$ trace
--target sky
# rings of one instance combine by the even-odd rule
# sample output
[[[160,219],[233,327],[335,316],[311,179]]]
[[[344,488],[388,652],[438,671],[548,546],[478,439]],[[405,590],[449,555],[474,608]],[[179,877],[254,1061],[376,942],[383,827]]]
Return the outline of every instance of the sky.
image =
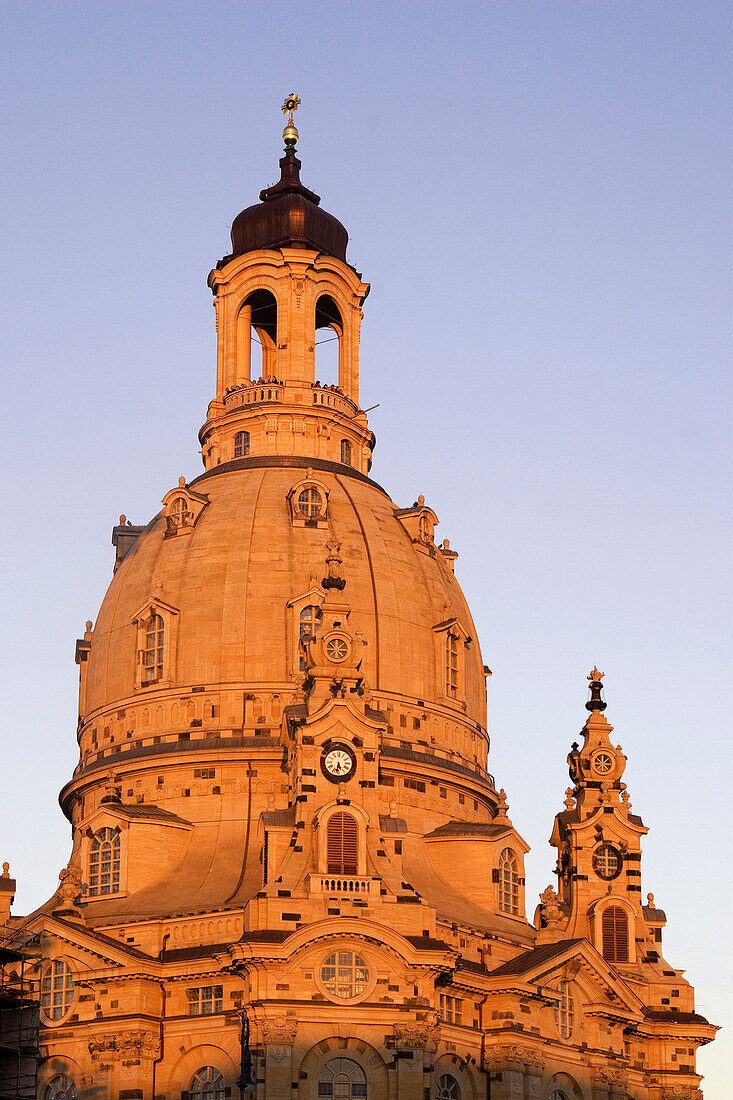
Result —
[[[511,819],[528,842],[528,916],[555,863],[547,841],[568,784],[565,756],[585,719],[586,675],[595,662],[606,674],[607,716],[625,753],[632,806],[648,825],[641,885],[667,913],[664,955],[696,985],[698,1010],[717,1024],[733,1025],[729,691],[731,654],[731,48],[733,9],[726,3],[633,2],[355,3],[108,3],[3,4],[0,20],[2,286],[0,290],[4,495],[0,657],[5,685],[0,851],[18,882],[15,913],[25,913],[53,893],[71,843],[56,797],[77,762],[75,640],[95,614],[112,575],[111,529],[120,513],[146,524],[179,476],[201,472],[196,436],[215,383],[215,342],[208,271],[228,251],[231,220],[277,177],[284,96],[297,91],[303,181],[349,229],[349,260],[371,284],[362,332],[362,401],[378,440],[372,474],[402,506],[423,493],[459,556],[455,572],[469,600],[487,665],[492,773],[508,793]],[[698,1055],[706,1100],[724,1100],[733,1067],[729,1032]]]

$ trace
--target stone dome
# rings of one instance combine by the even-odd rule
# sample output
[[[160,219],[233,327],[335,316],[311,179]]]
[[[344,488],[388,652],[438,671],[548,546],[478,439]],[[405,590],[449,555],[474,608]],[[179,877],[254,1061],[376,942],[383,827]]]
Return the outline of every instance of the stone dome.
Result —
[[[91,718],[133,700],[147,702],[202,686],[210,693],[221,686],[253,692],[277,690],[286,706],[296,672],[297,637],[292,605],[314,589],[321,593],[329,539],[339,542],[345,588],[338,599],[350,609],[349,629],[364,639],[362,671],[369,689],[384,708],[391,696],[411,697],[468,725],[485,727],[485,693],[483,663],[468,606],[448,564],[432,542],[429,548],[415,543],[388,494],[364,475],[339,464],[273,456],[238,460],[220,465],[191,483],[189,489],[207,500],[189,536],[169,538],[163,511],[146,527],[116,572],[97,617],[86,677],[86,714]],[[170,676],[163,684],[135,690],[136,617],[151,598],[173,611],[177,636]],[[468,638],[462,650],[464,684],[460,702],[445,699],[443,664],[435,627],[457,619]],[[306,478],[306,466],[328,494],[327,522],[313,527],[294,525],[287,494]],[[232,704],[223,703],[216,725],[243,724]]]

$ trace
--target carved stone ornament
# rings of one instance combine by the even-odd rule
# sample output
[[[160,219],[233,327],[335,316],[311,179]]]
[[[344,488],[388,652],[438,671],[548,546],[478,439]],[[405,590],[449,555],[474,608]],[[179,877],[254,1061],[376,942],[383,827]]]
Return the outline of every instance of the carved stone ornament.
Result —
[[[542,905],[542,911],[544,919],[547,925],[553,925],[558,924],[564,919],[564,915],[559,903],[558,895],[551,884],[545,890],[540,893],[540,901]]]
[[[518,1043],[503,1043],[488,1048],[485,1055],[486,1061],[490,1068],[530,1073],[539,1076],[544,1072],[546,1060],[539,1050],[526,1044]]]
[[[624,1091],[628,1078],[628,1071],[620,1067],[595,1067],[591,1073],[591,1084],[594,1089],[605,1089],[615,1091]]]
[[[428,1022],[417,1022],[413,1024],[394,1025],[394,1036],[395,1044],[398,1049],[424,1049],[437,1043],[439,1028],[437,1024]]]
[[[56,891],[56,896],[58,903],[53,910],[54,915],[66,915],[81,918],[82,914],[77,904],[77,900],[82,892],[83,884],[80,870],[74,865],[70,864],[59,872],[59,885]]]
[[[138,1029],[120,1032],[119,1034],[102,1036],[89,1042],[88,1047],[93,1061],[132,1060],[151,1059],[159,1056],[160,1050],[160,1042],[159,1035],[151,1030]]]
[[[283,1016],[262,1020],[260,1026],[263,1040],[266,1044],[291,1045],[294,1041],[297,1029],[297,1021]]]

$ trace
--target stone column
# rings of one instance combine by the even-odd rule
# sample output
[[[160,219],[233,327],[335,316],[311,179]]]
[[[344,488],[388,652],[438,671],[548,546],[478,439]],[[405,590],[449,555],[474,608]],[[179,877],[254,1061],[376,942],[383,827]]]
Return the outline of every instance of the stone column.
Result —
[[[502,1043],[487,1048],[485,1056],[486,1068],[492,1075],[491,1100],[539,1100],[541,1096],[542,1083],[545,1061],[538,1050],[531,1046],[521,1043]]]
[[[272,1018],[262,1020],[260,1024],[265,1055],[265,1100],[280,1100],[284,1097],[290,1097],[292,1092],[291,1084],[292,1066],[292,1049],[297,1029],[297,1021],[282,1015]]]
[[[394,1025],[394,1054],[397,1078],[396,1100],[424,1100],[425,1092],[425,1084],[424,1069],[432,1062],[431,1052],[435,1051],[438,1029],[436,1025],[428,1022],[417,1022],[413,1024]]]

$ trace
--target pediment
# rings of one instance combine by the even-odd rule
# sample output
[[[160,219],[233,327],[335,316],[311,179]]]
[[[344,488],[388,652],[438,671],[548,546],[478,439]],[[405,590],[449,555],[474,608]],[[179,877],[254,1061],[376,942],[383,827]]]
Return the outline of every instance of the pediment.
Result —
[[[106,826],[127,828],[132,824],[138,822],[148,825],[182,828],[189,830],[193,828],[192,822],[153,804],[138,804],[130,805],[111,801],[101,804],[89,817],[85,823],[85,832],[91,834]]]
[[[152,958],[139,950],[88,928],[82,921],[72,921],[40,911],[24,928],[25,934],[34,933],[39,935],[42,946],[44,940],[51,941],[63,946],[63,952],[72,958],[79,956],[88,959],[94,959],[94,967],[128,967],[133,963],[139,967],[141,961],[154,962]],[[48,950],[41,950],[41,958],[45,958]]]
[[[156,595],[150,595],[132,617],[131,622],[135,624],[149,620],[152,614],[163,612],[169,615],[179,615],[179,610]]]
[[[645,1006],[630,987],[616,974],[587,939],[571,939],[543,945],[515,957],[489,973],[489,978],[493,991],[498,992],[516,983],[529,987],[534,986],[538,992],[550,990],[562,981],[575,982],[583,988],[585,1003],[584,1013],[608,1018],[641,1020]]]

